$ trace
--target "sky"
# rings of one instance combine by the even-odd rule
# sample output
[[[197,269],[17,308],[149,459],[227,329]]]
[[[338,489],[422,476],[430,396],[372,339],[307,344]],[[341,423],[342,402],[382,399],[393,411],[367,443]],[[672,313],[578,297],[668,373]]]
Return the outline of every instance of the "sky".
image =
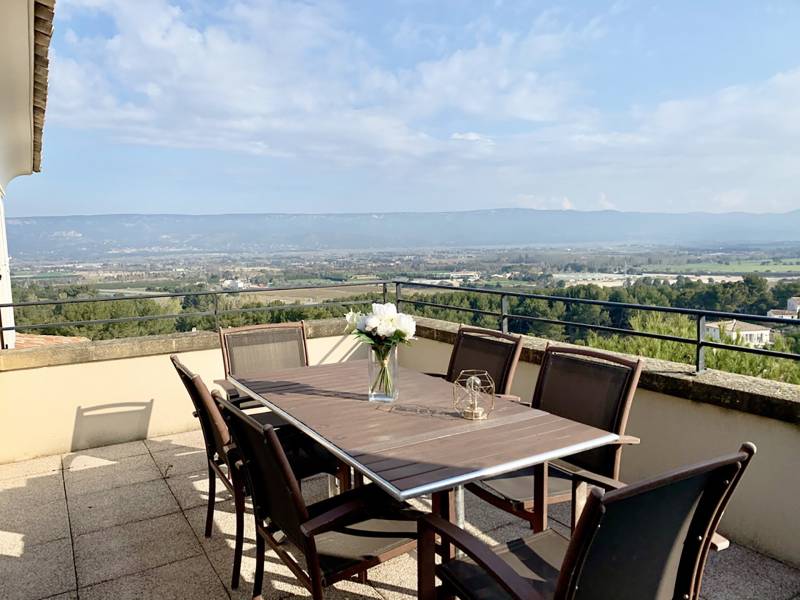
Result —
[[[42,173],[10,182],[6,202],[9,216],[116,213],[314,213],[459,210],[513,207],[584,210],[785,212],[800,206],[800,2],[735,0],[594,1],[384,0],[58,0],[52,51]]]

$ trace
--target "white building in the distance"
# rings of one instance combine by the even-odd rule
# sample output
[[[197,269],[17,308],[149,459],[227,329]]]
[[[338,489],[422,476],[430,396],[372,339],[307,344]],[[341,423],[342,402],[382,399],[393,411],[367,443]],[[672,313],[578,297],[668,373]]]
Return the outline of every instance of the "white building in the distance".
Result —
[[[800,319],[800,315],[797,311],[793,311],[781,309],[773,309],[768,311],[767,316],[777,318],[787,319],[792,320],[796,320]]]
[[[796,315],[800,310],[800,296],[794,296],[796,297],[791,297],[787,299],[787,303],[786,310],[793,311]]]
[[[706,325],[707,334],[710,339],[717,342],[721,341],[722,333],[730,337],[740,340],[748,346],[761,348],[767,345],[771,342],[771,328],[762,325],[758,325],[737,320],[730,320],[726,321],[713,322]]]

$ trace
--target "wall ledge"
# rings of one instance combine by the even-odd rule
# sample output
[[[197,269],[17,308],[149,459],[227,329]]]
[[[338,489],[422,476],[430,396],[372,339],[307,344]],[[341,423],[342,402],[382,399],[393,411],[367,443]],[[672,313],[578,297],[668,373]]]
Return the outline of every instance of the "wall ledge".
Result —
[[[0,351],[0,372],[64,365],[142,357],[204,350],[219,349],[219,336],[216,332],[201,331],[172,334],[59,344],[35,348],[7,350]],[[326,319],[306,322],[306,334],[309,339],[342,335],[344,331],[345,325],[343,319]]]
[[[743,375],[708,369],[702,374],[695,373],[693,366],[674,362],[645,358],[639,387],[655,392],[796,424],[800,424],[800,386]],[[417,317],[417,336],[423,338],[450,344],[454,343],[459,324],[440,320]],[[521,360],[540,365],[544,350],[548,343],[556,343],[546,339],[524,336],[524,343]],[[632,355],[619,354],[628,358]]]

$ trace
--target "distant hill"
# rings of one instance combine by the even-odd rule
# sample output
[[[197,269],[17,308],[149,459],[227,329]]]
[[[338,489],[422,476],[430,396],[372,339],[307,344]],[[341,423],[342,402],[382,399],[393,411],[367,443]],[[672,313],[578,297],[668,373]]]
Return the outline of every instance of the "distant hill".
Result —
[[[800,210],[782,214],[725,213],[721,214],[697,213],[669,214],[609,211],[554,211],[523,209],[498,209],[460,212],[417,213],[331,214],[114,215],[8,218],[7,226],[11,255],[20,258],[98,259],[123,254],[192,253],[261,253],[281,251],[401,249],[444,247],[613,243],[683,244],[800,242]]]

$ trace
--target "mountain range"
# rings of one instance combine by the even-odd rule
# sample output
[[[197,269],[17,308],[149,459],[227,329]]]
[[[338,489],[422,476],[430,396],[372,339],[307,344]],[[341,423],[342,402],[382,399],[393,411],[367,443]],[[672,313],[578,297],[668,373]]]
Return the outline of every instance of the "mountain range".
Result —
[[[800,242],[800,210],[784,213],[664,213],[514,209],[494,209],[459,212],[332,214],[119,215],[86,215],[7,218],[7,231],[11,255],[17,258],[107,259],[123,254],[204,253],[262,253],[285,251],[363,250],[475,247],[486,246],[536,246],[568,244],[594,244],[701,245],[749,243]]]

